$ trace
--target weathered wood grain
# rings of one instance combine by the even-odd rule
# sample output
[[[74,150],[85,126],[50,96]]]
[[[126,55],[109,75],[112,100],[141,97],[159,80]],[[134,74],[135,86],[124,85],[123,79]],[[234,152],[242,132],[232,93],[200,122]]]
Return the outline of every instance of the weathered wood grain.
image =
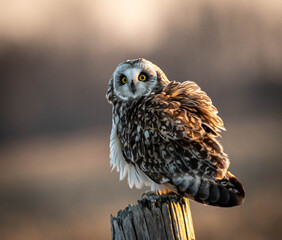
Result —
[[[122,222],[123,229],[124,235],[126,240],[137,240],[136,237],[134,227],[132,221],[132,216],[128,215],[127,215]]]
[[[146,197],[138,201],[136,205],[130,205],[123,210],[121,210],[117,213],[117,217],[111,216],[111,223],[112,239],[115,240],[186,240],[194,240],[195,236],[193,226],[191,212],[188,199],[187,199],[175,194],[169,194],[165,195],[154,195]]]
[[[162,207],[163,218],[166,229],[167,239],[170,240],[176,239],[175,238],[174,232],[173,228],[173,225],[172,220],[173,222],[171,215],[170,208],[169,204],[165,203],[164,203]]]

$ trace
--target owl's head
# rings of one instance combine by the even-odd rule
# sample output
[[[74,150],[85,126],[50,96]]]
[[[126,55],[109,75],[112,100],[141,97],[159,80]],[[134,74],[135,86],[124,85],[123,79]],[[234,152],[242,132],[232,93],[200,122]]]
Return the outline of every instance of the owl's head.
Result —
[[[111,103],[113,97],[115,96],[120,99],[125,101],[130,100],[137,98],[141,96],[147,96],[153,91],[162,87],[168,84],[169,82],[167,78],[160,68],[155,65],[149,61],[142,58],[137,59],[125,61],[119,64],[113,74],[109,82],[109,88],[106,96]]]

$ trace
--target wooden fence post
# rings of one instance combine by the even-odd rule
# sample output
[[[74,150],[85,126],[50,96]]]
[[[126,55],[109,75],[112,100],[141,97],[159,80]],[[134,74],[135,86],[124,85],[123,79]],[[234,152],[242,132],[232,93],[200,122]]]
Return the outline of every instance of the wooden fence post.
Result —
[[[118,212],[116,217],[111,216],[111,226],[112,240],[181,240],[194,240],[195,237],[190,207],[188,199],[175,194],[168,194],[164,195],[154,195],[146,197],[138,201],[137,205],[130,205],[126,208]]]

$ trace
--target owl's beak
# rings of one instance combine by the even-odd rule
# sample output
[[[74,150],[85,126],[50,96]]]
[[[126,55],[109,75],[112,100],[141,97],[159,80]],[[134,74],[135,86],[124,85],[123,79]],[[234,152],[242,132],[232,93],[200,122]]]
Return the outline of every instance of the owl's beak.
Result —
[[[133,94],[136,92],[136,86],[134,81],[132,81],[130,87]]]

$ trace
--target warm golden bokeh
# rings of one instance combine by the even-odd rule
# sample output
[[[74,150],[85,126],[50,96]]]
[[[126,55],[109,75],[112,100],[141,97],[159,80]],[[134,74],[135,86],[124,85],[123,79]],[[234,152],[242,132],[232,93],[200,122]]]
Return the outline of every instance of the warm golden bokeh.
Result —
[[[282,220],[281,201],[281,158],[282,46],[282,2],[277,0],[267,1],[230,1],[220,0],[188,1],[110,0],[106,1],[76,0],[17,0],[0,2],[0,240],[91,239],[110,239],[110,215],[140,198],[144,190],[130,190],[125,180],[119,183],[117,172],[111,172],[109,164],[109,137],[111,126],[111,108],[105,98],[108,81],[117,64],[128,58],[144,57],[160,66],[171,80],[183,81],[190,80],[196,81],[211,97],[225,123],[226,130],[221,141],[231,160],[230,170],[242,181],[246,189],[246,200],[243,206],[230,209],[224,209],[191,203],[196,239],[257,239],[280,239],[282,234],[280,224]]]

